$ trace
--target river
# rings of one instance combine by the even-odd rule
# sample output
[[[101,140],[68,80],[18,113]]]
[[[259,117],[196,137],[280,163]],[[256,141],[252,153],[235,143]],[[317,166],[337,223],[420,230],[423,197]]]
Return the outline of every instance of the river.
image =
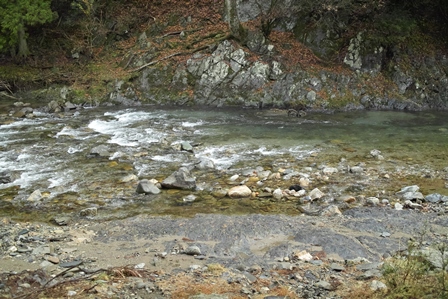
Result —
[[[85,109],[64,114],[50,114],[35,112],[35,118],[5,119],[0,126],[0,171],[3,182],[0,186],[0,215],[28,221],[47,221],[56,214],[75,214],[88,207],[97,207],[100,219],[123,218],[138,214],[189,216],[199,213],[223,213],[227,214],[256,213],[274,213],[297,214],[296,203],[267,200],[216,198],[211,191],[216,187],[229,188],[228,178],[236,174],[242,175],[253,170],[277,172],[281,169],[308,170],[310,176],[323,165],[336,167],[343,162],[368,166],[384,163],[383,169],[391,168],[393,173],[404,171],[399,177],[400,185],[411,184],[417,180],[426,192],[446,192],[445,181],[432,174],[445,171],[448,166],[448,113],[435,111],[415,112],[367,111],[327,114],[310,113],[303,118],[289,117],[285,111],[275,110],[176,108],[143,106],[131,108],[110,107]],[[140,178],[162,180],[179,167],[193,165],[202,157],[209,158],[215,166],[213,170],[195,172],[198,186],[197,191],[165,190],[159,195],[139,195],[135,193],[136,181],[122,182],[123,178],[133,174]],[[375,149],[381,151],[385,161],[372,161],[369,152]],[[92,155],[92,149],[100,145],[106,146],[107,153],[101,156]],[[180,150],[183,141],[193,145],[193,153]],[[193,192],[198,198],[193,202],[186,202],[182,199]],[[399,188],[396,181],[389,181],[383,188]],[[30,195],[38,189],[41,194],[38,200],[30,200]],[[270,188],[283,187],[293,183],[280,181]],[[367,195],[370,189],[361,191]]]

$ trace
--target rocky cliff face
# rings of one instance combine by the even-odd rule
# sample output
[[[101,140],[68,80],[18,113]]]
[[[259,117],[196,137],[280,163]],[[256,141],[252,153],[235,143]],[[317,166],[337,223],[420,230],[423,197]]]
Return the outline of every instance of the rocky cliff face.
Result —
[[[341,56],[340,65],[321,63],[323,67],[317,68],[291,64],[287,57],[282,56],[281,51],[258,31],[249,31],[248,38],[244,46],[232,40],[224,40],[204,51],[191,54],[184,62],[161,65],[155,64],[142,69],[138,76],[132,80],[126,90],[114,90],[112,100],[118,99],[122,102],[129,100],[140,100],[153,103],[169,103],[220,106],[235,105],[247,107],[269,107],[290,108],[305,107],[316,110],[387,109],[410,110],[433,109],[448,109],[448,57],[440,51],[429,51],[425,54],[415,52],[413,48],[405,49],[388,44],[384,47],[382,42],[374,38],[362,29],[351,36],[346,33],[343,37],[340,27],[349,28],[349,21],[336,28],[328,27],[328,22],[320,22],[308,27],[303,23],[310,21],[306,18],[300,18],[296,15],[284,16],[276,25],[276,30],[293,32],[297,39],[309,47],[323,61],[327,61],[336,55]],[[238,11],[241,22],[253,20],[268,13],[255,0],[239,1]],[[286,1],[290,11],[294,11],[294,1]],[[134,60],[142,66],[145,62],[143,58]],[[150,46],[143,35],[143,44]]]

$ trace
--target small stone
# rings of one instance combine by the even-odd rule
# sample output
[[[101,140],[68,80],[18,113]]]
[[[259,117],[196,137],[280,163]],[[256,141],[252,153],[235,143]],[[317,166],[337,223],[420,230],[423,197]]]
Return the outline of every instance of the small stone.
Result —
[[[402,195],[408,192],[417,192],[419,189],[420,188],[416,185],[411,185],[413,186],[409,186],[403,187],[399,192],[395,193],[398,195]]]
[[[311,191],[310,192],[308,196],[309,196],[311,200],[319,199],[320,198],[324,196],[325,194],[317,188],[316,188]]]
[[[361,167],[359,166],[353,166],[355,167],[351,167],[350,170],[351,173],[361,173],[365,170]]]
[[[185,141],[186,142],[182,142],[181,144],[181,148],[183,151],[192,152],[193,152],[193,147],[190,143]]]
[[[196,196],[192,194],[189,195],[183,198],[183,201],[186,202],[192,202],[196,200],[197,196]]]
[[[370,285],[370,289],[374,291],[382,290],[386,290],[387,288],[387,286],[382,282],[377,280],[373,280]]]
[[[442,197],[443,197],[442,195],[437,193],[432,193],[434,194],[430,194],[425,197],[425,201],[433,203],[437,203],[441,201],[442,201]]]
[[[399,203],[395,203],[394,206],[395,210],[403,210],[403,205]]]
[[[331,269],[335,271],[344,271],[345,269],[346,268],[342,265],[338,263],[331,263],[330,266]]]
[[[43,196],[42,195],[40,190],[38,189],[33,192],[32,193],[27,199],[27,201],[37,201],[41,200]]]
[[[336,205],[331,205],[325,208],[320,212],[321,216],[325,216],[329,217],[334,216],[338,216],[342,215],[341,211],[339,209]]]
[[[120,182],[125,183],[127,183],[133,181],[137,181],[138,179],[138,177],[134,174],[130,174],[126,176],[121,179]]]
[[[87,208],[80,211],[80,216],[87,217],[92,217],[97,216],[97,208],[95,207],[90,207],[92,208]]]
[[[145,265],[145,263],[140,263],[136,265],[133,267],[136,269],[144,269]]]
[[[272,194],[275,199],[279,200],[283,197],[283,193],[281,189],[278,188],[274,190]]]
[[[60,261],[58,257],[54,256],[46,256],[46,260],[54,264],[59,264]]]
[[[327,281],[323,281],[321,280],[314,284],[315,287],[324,288],[322,289],[329,290],[333,290],[333,289],[332,285],[328,282]]]
[[[67,292],[67,296],[72,297],[77,295],[77,293],[78,292],[74,291],[71,290]]]
[[[304,261],[311,261],[313,259],[312,255],[305,250],[301,250],[303,251],[298,251],[293,254],[293,257],[299,260]]]
[[[333,174],[338,172],[338,169],[333,167],[326,167],[322,169],[322,173],[326,175],[328,175]]]
[[[158,194],[161,192],[159,188],[153,183],[148,180],[144,179],[139,182],[137,187],[136,192],[140,194]]]
[[[368,197],[366,200],[366,202],[368,205],[375,206],[379,205],[380,201],[377,197]]]
[[[239,198],[250,197],[252,193],[251,189],[245,185],[241,185],[243,186],[236,186],[231,188],[227,193],[229,197],[234,198]]]
[[[382,232],[380,236],[386,238],[386,237],[390,237],[392,235],[388,232]]]
[[[192,246],[187,247],[184,251],[185,254],[190,255],[201,255],[201,251],[199,247],[194,245]]]

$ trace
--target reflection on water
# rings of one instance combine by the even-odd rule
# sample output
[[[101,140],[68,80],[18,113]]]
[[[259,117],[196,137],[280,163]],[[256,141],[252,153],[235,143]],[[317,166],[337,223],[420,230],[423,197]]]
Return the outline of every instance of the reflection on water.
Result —
[[[171,109],[149,106],[129,109],[111,108],[100,108],[80,111],[79,115],[62,117],[42,114],[34,119],[17,120],[0,126],[0,166],[3,185],[0,183],[0,215],[17,213],[23,202],[32,213],[37,209],[44,215],[56,211],[76,210],[94,205],[124,217],[136,213],[192,215],[199,212],[216,213],[277,212],[290,210],[286,203],[280,208],[268,200],[262,201],[217,199],[204,190],[193,204],[181,201],[186,192],[164,192],[160,197],[149,199],[134,195],[135,183],[125,184],[119,182],[125,175],[136,174],[140,178],[153,178],[162,179],[182,165],[193,165],[200,157],[206,157],[215,163],[216,169],[200,176],[207,186],[223,184],[225,178],[245,168],[255,168],[260,165],[266,170],[275,170],[283,165],[307,165],[307,159],[314,153],[319,153],[316,163],[336,163],[342,157],[361,162],[372,149],[379,149],[390,159],[426,165],[437,170],[447,167],[448,147],[448,113],[438,112],[406,113],[402,112],[357,112],[330,114],[310,114],[304,118],[287,117],[285,111],[226,109]],[[91,150],[99,145],[107,145],[108,157],[92,157]],[[37,188],[45,195],[40,202],[31,204],[25,200]],[[185,141],[195,146],[193,154],[179,150],[180,144]]]

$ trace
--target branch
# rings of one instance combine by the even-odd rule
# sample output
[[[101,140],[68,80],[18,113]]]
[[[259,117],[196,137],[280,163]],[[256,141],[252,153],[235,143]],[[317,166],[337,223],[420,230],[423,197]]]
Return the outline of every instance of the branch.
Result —
[[[130,70],[127,72],[133,72],[140,71],[140,70],[152,65],[153,65],[161,61],[168,59],[172,57],[181,55],[186,53],[181,52],[177,52],[177,53],[172,54],[164,57],[155,61],[150,62],[139,67],[135,69]]]
[[[198,48],[191,51],[181,52],[177,52],[173,54],[166,56],[162,58],[145,64],[137,68],[128,71],[129,73],[139,71],[147,67],[155,64],[161,61],[177,56],[184,55],[193,54],[199,51],[204,50],[208,48],[216,43],[224,40],[233,38],[232,34],[228,34],[228,35],[218,39],[214,42]]]

